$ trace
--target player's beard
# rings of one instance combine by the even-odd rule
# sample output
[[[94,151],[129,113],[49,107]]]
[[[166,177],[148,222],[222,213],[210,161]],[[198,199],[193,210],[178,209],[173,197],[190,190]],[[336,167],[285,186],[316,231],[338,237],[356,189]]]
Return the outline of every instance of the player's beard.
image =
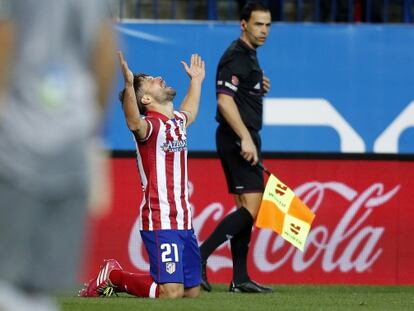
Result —
[[[176,95],[176,90],[171,87],[166,87],[168,88],[165,88],[163,93],[160,95],[159,102],[172,102],[174,99]]]

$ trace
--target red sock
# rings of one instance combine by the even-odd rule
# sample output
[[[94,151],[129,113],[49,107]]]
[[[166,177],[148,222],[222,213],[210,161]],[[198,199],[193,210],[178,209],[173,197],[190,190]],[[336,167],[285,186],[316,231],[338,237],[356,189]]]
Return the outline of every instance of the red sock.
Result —
[[[123,292],[140,297],[144,297],[155,298],[159,297],[159,286],[153,281],[152,277],[148,274],[140,274],[134,273],[118,270],[113,270],[110,274],[109,278],[113,285],[117,286],[117,292]]]

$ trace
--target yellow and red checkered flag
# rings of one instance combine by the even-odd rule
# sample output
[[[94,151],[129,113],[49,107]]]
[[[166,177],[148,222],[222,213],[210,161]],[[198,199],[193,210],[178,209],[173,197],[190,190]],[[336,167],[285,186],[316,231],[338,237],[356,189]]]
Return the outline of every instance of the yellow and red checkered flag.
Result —
[[[269,228],[276,232],[293,245],[302,251],[304,250],[305,243],[315,215],[290,188],[280,181],[277,177],[270,173],[264,168],[265,171],[270,175],[265,189],[258,215],[256,221],[256,226],[262,228]]]

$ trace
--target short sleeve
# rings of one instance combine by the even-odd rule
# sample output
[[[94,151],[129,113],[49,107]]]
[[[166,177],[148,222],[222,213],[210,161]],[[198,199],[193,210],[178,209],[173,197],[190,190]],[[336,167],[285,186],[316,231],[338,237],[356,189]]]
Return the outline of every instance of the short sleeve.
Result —
[[[149,140],[151,136],[154,131],[154,126],[157,126],[154,123],[155,120],[150,118],[144,117],[144,120],[148,123],[147,132],[144,138],[140,139],[136,136],[134,132],[133,133],[136,141],[140,143],[143,143]]]
[[[188,122],[189,116],[190,113],[186,111],[174,111],[175,117],[177,119],[182,121],[183,122],[183,126],[186,127]]]
[[[216,88],[216,93],[223,93],[229,95],[233,97],[235,93],[237,93],[240,81],[246,78],[249,73],[247,69],[251,67],[246,65],[250,60],[246,55],[242,54],[237,54],[220,67],[217,75]]]

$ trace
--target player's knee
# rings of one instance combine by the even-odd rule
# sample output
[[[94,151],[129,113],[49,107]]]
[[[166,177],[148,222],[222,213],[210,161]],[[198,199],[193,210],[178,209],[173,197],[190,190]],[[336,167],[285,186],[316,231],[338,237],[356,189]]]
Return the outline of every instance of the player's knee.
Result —
[[[192,288],[186,289],[185,288],[184,296],[188,298],[195,298],[199,296],[200,294],[200,286],[197,286]]]
[[[173,299],[180,298],[184,297],[184,289],[182,284],[163,284],[161,288],[160,297],[161,298]]]
[[[171,299],[175,299],[184,297],[184,290],[182,289],[178,289],[176,290],[168,291],[166,297],[166,298]]]

